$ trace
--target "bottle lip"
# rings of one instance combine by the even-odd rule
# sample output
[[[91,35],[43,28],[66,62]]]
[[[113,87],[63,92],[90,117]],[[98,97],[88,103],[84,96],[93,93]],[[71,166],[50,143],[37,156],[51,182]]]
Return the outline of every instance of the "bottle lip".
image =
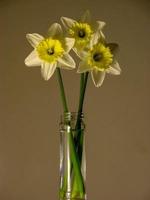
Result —
[[[72,120],[77,119],[78,115],[79,116],[81,120],[82,118],[83,120],[84,116],[83,112],[74,112],[70,111],[72,112],[64,112],[61,116],[61,120]]]

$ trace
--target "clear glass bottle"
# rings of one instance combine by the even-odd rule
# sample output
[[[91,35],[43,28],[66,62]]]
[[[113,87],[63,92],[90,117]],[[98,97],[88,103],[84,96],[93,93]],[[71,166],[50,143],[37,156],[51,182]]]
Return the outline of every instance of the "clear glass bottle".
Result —
[[[86,169],[85,148],[85,125],[83,121],[83,113],[68,112],[61,116],[60,129],[60,182],[59,195],[60,199],[86,199],[85,180],[86,182]]]

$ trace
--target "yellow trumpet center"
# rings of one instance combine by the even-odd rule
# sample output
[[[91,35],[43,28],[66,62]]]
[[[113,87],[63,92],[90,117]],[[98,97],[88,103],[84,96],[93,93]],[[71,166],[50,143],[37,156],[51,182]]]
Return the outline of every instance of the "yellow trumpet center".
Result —
[[[86,23],[77,22],[76,21],[70,29],[69,28],[69,33],[71,37],[75,38],[75,47],[80,48],[85,47],[83,46],[87,45],[91,38],[93,33],[93,31],[90,25]]]
[[[62,46],[62,44],[59,40],[50,38],[48,38],[43,40],[38,44],[38,46],[36,48],[38,54],[40,58],[41,59],[45,61],[50,63],[54,63],[57,62],[58,58],[62,56],[64,52],[64,50]]]
[[[90,51],[89,52],[87,61],[89,65],[97,68],[97,70],[102,71],[103,71],[109,68],[109,67],[112,63],[113,59],[113,55],[110,50],[109,47],[104,46],[104,45],[99,43],[99,44],[94,45]]]

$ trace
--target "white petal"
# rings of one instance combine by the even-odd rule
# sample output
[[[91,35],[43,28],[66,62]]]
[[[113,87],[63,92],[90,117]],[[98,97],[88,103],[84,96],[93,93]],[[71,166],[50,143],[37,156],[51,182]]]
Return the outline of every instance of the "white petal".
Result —
[[[41,64],[41,60],[38,56],[36,50],[33,50],[25,60],[25,65],[30,66],[28,67],[36,66],[40,66]]]
[[[92,46],[96,44],[98,41],[100,37],[101,36],[99,31],[96,31],[93,35],[90,41],[90,48],[92,48]]]
[[[94,84],[96,87],[100,87],[102,84],[104,80],[105,76],[105,72],[101,72],[95,69],[91,72],[92,79],[94,83]]]
[[[65,38],[65,45],[66,49],[65,49],[67,53],[73,48],[75,41],[75,39],[73,38]]]
[[[98,24],[97,28],[100,30],[103,29],[106,24],[105,22],[101,21],[97,21],[97,26]]]
[[[103,27],[107,24],[105,22],[99,21],[95,21],[97,22],[93,24],[94,29],[97,34],[98,32],[99,38],[99,42],[104,42],[105,40],[105,36],[102,31]]]
[[[75,63],[75,62],[72,57],[68,54],[64,54],[64,56],[58,59],[59,64],[60,68],[73,69],[74,69],[76,64]]]
[[[35,48],[44,38],[44,37],[36,33],[32,33],[34,34],[27,34],[26,37],[29,42],[31,45],[32,46]]]
[[[105,39],[106,41],[105,36],[101,30],[100,32],[100,40],[99,41],[103,43],[105,43]]]
[[[70,18],[65,17],[61,17],[61,21],[63,24],[65,28],[71,28],[72,26],[76,21]]]
[[[48,31],[50,37],[59,37],[63,36],[63,31],[61,25],[57,23],[55,23],[51,25]]]
[[[89,71],[90,71],[94,68],[92,66],[88,65],[86,61],[81,61],[79,64],[79,66],[77,72],[79,73],[83,73]]]
[[[77,48],[73,48],[73,50],[79,58],[83,60],[84,57],[85,59],[86,55],[87,57],[88,51],[85,50],[87,49],[83,50],[78,50]]]
[[[62,69],[71,70],[75,68],[72,68],[69,66],[65,64],[62,64],[58,62],[57,68],[58,67]]]
[[[118,62],[116,61],[114,61],[110,67],[106,70],[106,72],[114,75],[120,75],[121,71],[121,69]]]
[[[41,73],[43,77],[45,80],[49,80],[53,74],[56,68],[57,64],[55,63],[56,64],[52,64],[44,62],[45,63],[42,63],[41,69]]]
[[[89,10],[87,10],[81,17],[81,22],[91,23],[91,16]]]

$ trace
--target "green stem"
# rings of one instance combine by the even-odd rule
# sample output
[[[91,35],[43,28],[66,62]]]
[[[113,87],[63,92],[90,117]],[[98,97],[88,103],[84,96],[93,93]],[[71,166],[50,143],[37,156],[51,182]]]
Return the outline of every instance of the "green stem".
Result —
[[[81,168],[82,155],[83,147],[83,134],[84,134],[81,129],[82,129],[81,124],[81,112],[82,114],[84,100],[87,83],[88,77],[89,72],[86,72],[84,76],[84,74],[81,74],[80,83],[80,92],[79,103],[77,119],[75,129],[76,130],[75,133],[75,137],[74,139],[76,150],[78,157],[80,166],[79,167]],[[73,187],[73,193],[78,190],[77,176],[75,174],[74,178]],[[84,191],[85,193],[85,189],[84,187]]]
[[[83,72],[80,77],[80,90],[79,103],[78,112],[80,108],[81,110],[81,105],[80,104],[82,103],[80,103],[82,100],[82,95],[81,94],[83,90],[84,82],[85,78],[85,74]]]
[[[63,82],[60,69],[58,67],[57,69],[57,75],[59,84],[61,97],[63,106],[64,112],[68,112],[68,108],[66,99],[66,95],[65,94]]]
[[[80,89],[80,96],[79,100],[78,113],[76,125],[76,129],[78,129],[80,122],[80,114],[81,114],[83,110],[83,106],[85,94],[87,83],[89,72],[86,72],[84,76],[84,74],[81,74]]]
[[[82,87],[81,88],[80,94],[80,98],[78,112],[81,113],[83,109],[84,98],[86,89],[87,83],[89,72],[86,72],[85,74],[84,83]]]
[[[68,110],[68,109],[66,97],[65,93],[64,86],[62,78],[61,72],[59,68],[57,68],[57,76],[60,90],[60,94],[63,107],[64,113],[69,111]],[[63,191],[65,191],[67,187],[67,177],[68,176],[64,175],[63,186]],[[64,195],[62,194],[64,193],[61,194],[61,192],[60,190],[60,195],[61,195]]]
[[[76,156],[76,149],[74,143],[74,139],[72,134],[69,134],[70,148],[72,154],[71,158],[75,175],[76,176],[76,180],[78,184],[79,192],[80,190],[81,195],[83,195],[85,190],[84,185],[83,179],[80,167],[80,162],[78,156]]]
[[[79,101],[78,112],[76,124],[75,129],[76,129],[75,138],[75,143],[77,148],[75,149],[77,150],[80,162],[81,162],[81,157],[83,156],[80,156],[80,152],[83,150],[80,149],[79,151],[80,141],[79,143],[80,139],[80,136],[82,131],[80,130],[81,128],[81,124],[80,122],[81,116],[80,116],[82,112],[83,108],[84,97],[87,83],[88,77],[88,71],[86,74],[84,73],[81,74],[80,79],[80,90]]]

